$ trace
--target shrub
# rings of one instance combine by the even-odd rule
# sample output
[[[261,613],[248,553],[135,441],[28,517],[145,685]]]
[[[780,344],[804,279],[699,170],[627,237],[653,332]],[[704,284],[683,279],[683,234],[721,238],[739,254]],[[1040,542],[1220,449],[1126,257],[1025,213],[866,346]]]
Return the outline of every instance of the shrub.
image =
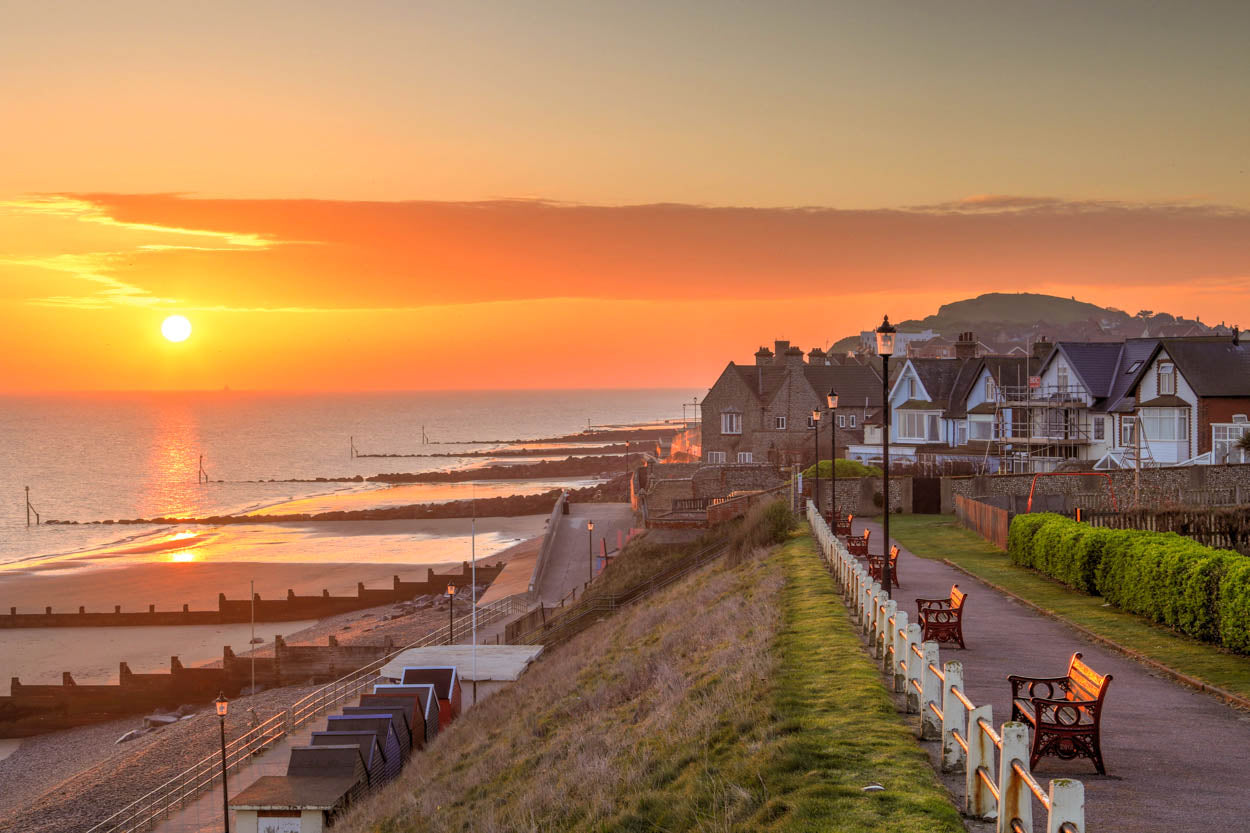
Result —
[[[1009,553],[1013,562],[1043,572],[1076,589],[1100,595],[1116,607],[1148,618],[1201,640],[1217,642],[1234,651],[1250,654],[1250,561],[1237,553],[1211,548],[1174,533],[1092,528],[1056,514],[1020,515],[1013,520],[1009,536]]]
[[[873,466],[868,466],[856,460],[839,458],[836,463],[836,474],[838,478],[880,477],[883,473],[881,468]],[[820,460],[819,465],[819,477],[823,479],[830,478],[830,460]],[[811,478],[817,467],[813,465],[803,471],[804,478]]]
[[[780,499],[766,503],[760,503],[751,508],[729,538],[731,561],[735,563],[739,559],[755,549],[767,547],[784,541],[797,524],[796,518],[785,500]]]

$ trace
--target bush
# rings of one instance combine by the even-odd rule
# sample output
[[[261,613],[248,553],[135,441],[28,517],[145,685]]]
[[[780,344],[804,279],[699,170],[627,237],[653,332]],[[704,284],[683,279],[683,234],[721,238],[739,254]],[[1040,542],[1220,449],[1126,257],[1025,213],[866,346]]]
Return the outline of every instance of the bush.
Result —
[[[787,502],[782,499],[770,502],[758,504],[751,508],[742,521],[729,537],[729,550],[731,563],[737,563],[740,559],[754,550],[771,546],[785,540],[796,526],[797,521]]]
[[[881,477],[883,473],[879,467],[865,465],[855,460],[838,458],[836,468],[837,478]],[[831,461],[822,459],[819,463],[819,478],[826,479],[830,478]],[[804,478],[811,478],[817,468],[814,464],[803,471]]]
[[[1013,519],[1009,535],[1009,555],[1014,563],[1036,569],[1076,589],[1103,596],[1114,607],[1146,617],[1201,640],[1220,643],[1231,650],[1250,654],[1250,560],[1236,553],[1207,547],[1175,533],[1093,528],[1056,514],[1021,515]]]

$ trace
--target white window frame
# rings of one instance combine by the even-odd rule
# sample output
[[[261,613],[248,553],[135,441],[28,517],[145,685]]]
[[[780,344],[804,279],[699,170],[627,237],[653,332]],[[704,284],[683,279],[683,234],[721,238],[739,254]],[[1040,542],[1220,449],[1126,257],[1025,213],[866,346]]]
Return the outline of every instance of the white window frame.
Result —
[[[1131,415],[1126,415],[1121,418],[1120,433],[1120,445],[1126,448],[1133,447],[1135,443],[1136,417]]]
[[[1250,462],[1250,453],[1236,447],[1237,442],[1241,436],[1250,432],[1250,423],[1240,422],[1236,423],[1212,423],[1212,450],[1211,461],[1216,464],[1225,463],[1245,463]]]
[[[774,416],[774,426],[775,430],[783,431],[786,430],[787,420],[787,416]]]
[[[929,428],[933,427],[936,420],[938,424],[936,434],[940,434],[940,416],[937,412],[913,410],[903,410],[896,415],[896,423],[898,427],[898,439],[903,440],[925,442],[938,442],[938,435],[930,436]],[[917,427],[921,428],[918,433],[907,433]]]
[[[846,428],[846,415],[839,414],[837,420],[838,418],[838,428]]]
[[[742,432],[742,414],[738,412],[730,411],[721,412],[721,435],[740,435]]]
[[[737,462],[740,464],[748,464],[753,462],[753,453],[749,451],[739,451],[737,454]]]
[[[986,402],[992,402],[996,400],[996,393],[995,382],[992,376],[987,376],[985,379],[984,392]]]
[[[1095,416],[1093,419],[1093,439],[1097,441],[1105,441],[1105,421],[1103,417],[1099,416]]]
[[[1168,395],[1176,395],[1177,386],[1176,369],[1174,363],[1170,361],[1160,361],[1158,365],[1158,374],[1157,378],[1158,386],[1157,394],[1161,396]]]
[[[1070,383],[1069,368],[1063,364],[1056,364],[1056,388],[1058,391],[1065,392],[1069,389]]]
[[[726,452],[722,451],[709,451],[707,454],[707,463],[712,464],[724,464],[727,460]]]
[[[909,400],[917,398],[916,390],[917,386],[916,379],[910,376],[907,380],[907,399]]]
[[[1145,433],[1145,442],[1188,443],[1190,415],[1189,408],[1144,408],[1139,415],[1143,422]]]
[[[810,414],[807,417],[807,428],[812,429],[816,427],[816,423]]]
[[[856,428],[856,415],[852,413],[849,417],[849,428]]]

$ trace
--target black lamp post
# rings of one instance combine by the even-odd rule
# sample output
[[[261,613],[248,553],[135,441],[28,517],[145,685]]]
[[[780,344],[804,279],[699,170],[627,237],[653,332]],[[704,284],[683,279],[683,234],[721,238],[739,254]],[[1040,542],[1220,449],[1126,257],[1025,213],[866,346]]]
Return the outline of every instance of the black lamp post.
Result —
[[[818,513],[823,515],[820,505],[819,496],[819,464],[820,460],[818,434],[820,415],[819,407],[812,409],[811,417],[813,422],[815,457],[815,465],[813,479],[813,487],[815,503]]]
[[[827,403],[830,413],[831,437],[831,505],[830,522],[834,521],[837,515],[836,506],[836,434],[837,424],[836,411],[838,407],[838,394],[831,388],[827,396]]]
[[[889,324],[888,316],[884,316],[882,325],[876,330],[877,350],[882,359],[883,407],[883,501],[884,505],[882,546],[883,550],[882,585],[883,592],[889,597],[891,590],[891,566],[889,558],[890,540],[889,528],[890,508],[890,495],[889,488],[890,466],[889,448],[891,424],[891,410],[889,400],[889,359],[895,349],[895,328]]]
[[[449,583],[447,587],[447,594],[449,601],[449,626],[448,645],[454,644],[454,597],[457,589],[455,585]]]
[[[228,712],[228,702],[223,693],[219,693],[219,697],[215,700],[216,712],[219,717],[223,790],[223,816],[225,833],[229,833],[230,829],[229,822],[229,809],[227,783],[227,764],[224,722]]]
[[[588,520],[587,524],[588,536],[588,583],[593,580],[594,573],[593,566],[594,557],[593,550],[593,536],[594,524],[593,520]]]

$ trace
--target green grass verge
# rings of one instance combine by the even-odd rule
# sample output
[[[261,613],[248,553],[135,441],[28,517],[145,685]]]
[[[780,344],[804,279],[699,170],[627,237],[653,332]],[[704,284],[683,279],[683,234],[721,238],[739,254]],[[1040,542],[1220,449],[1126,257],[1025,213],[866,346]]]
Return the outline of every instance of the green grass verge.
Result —
[[[1028,568],[1013,565],[1006,554],[947,515],[895,515],[890,520],[891,535],[916,556],[934,559],[947,559],[968,571],[1101,636],[1142,654],[1186,675],[1242,696],[1250,697],[1250,658],[1235,655],[1107,605],[1101,597],[1083,594]]]
[[[782,590],[783,625],[777,641],[780,664],[774,698],[776,723],[760,774],[771,793],[780,795],[762,812],[757,829],[796,831],[963,831],[963,824],[946,791],[937,783],[930,762],[898,715],[874,664],[866,655],[848,613],[816,551],[815,541],[806,533],[783,546],[777,555],[787,580]],[[769,825],[766,818],[779,802],[791,808],[782,825]],[[864,792],[861,787],[874,782],[886,787],[882,792]]]

